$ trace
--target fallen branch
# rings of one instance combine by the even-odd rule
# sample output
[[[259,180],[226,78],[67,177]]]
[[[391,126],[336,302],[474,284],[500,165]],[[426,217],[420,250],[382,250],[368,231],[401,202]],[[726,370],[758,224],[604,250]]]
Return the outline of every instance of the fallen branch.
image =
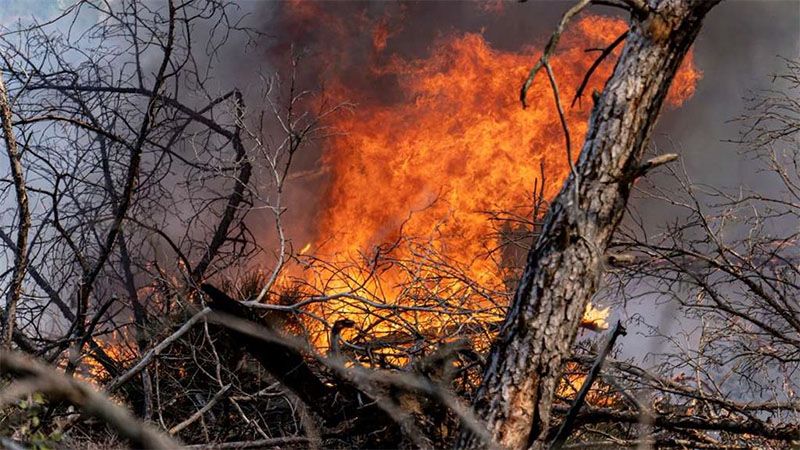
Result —
[[[242,441],[213,444],[208,444],[190,445],[183,448],[187,449],[210,450],[235,449],[264,448],[274,448],[277,446],[284,444],[300,444],[309,442],[308,437],[298,436],[290,436],[288,437],[282,437],[249,441]]]
[[[672,430],[709,430],[761,437],[768,439],[790,442],[800,440],[800,424],[778,424],[774,425],[756,420],[747,419],[703,417],[695,415],[688,415],[668,414],[653,412],[653,427]],[[582,425],[602,423],[629,424],[636,424],[640,422],[640,413],[636,411],[624,411],[611,408],[598,408],[590,407],[579,413],[576,418],[576,423]],[[566,408],[555,406],[554,411],[564,413]]]
[[[21,379],[17,382],[13,383],[8,387],[15,389],[20,394],[32,388],[53,399],[64,400],[88,414],[99,419],[113,428],[123,437],[129,440],[134,448],[139,448],[173,450],[180,447],[180,443],[138,420],[127,410],[117,405],[107,397],[89,385],[67,376],[52,366],[40,363],[21,353],[2,350],[0,354],[0,372]],[[8,400],[7,388],[0,395]],[[27,384],[27,388],[19,387]]]

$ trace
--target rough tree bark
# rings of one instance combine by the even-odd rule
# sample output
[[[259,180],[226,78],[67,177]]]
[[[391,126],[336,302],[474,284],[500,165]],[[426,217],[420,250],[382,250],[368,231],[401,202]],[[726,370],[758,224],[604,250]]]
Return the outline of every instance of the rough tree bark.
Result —
[[[720,0],[670,0],[651,2],[629,0],[621,3],[632,10],[628,39],[613,73],[593,109],[584,145],[578,163],[549,210],[538,242],[528,256],[526,267],[503,326],[491,350],[475,405],[496,442],[509,449],[539,449],[545,447],[553,398],[564,359],[570,352],[585,305],[596,291],[601,276],[605,250],[623,214],[634,179],[642,173],[642,156],[673,77],[699,31],[705,14]],[[464,431],[455,448],[483,448],[486,444]]]

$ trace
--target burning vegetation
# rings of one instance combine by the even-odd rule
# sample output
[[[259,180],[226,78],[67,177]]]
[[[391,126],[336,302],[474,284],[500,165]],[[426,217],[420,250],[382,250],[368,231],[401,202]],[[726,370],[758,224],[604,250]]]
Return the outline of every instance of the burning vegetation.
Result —
[[[248,14],[233,4],[208,0],[100,3],[82,0],[51,21],[4,30],[0,109],[11,177],[0,194],[11,221],[0,223],[0,239],[10,268],[0,279],[7,287],[0,360],[0,447],[91,448],[130,445],[136,448],[499,448],[518,449],[618,447],[782,448],[800,440],[795,397],[798,343],[795,237],[764,232],[768,224],[796,216],[793,200],[699,193],[679,172],[667,169],[669,193],[646,176],[678,156],[644,157],[659,111],[679,108],[693,96],[702,76],[690,47],[712,2],[579,1],[565,12],[550,38],[497,43],[490,30],[430,24],[430,12],[445,4],[286,1],[255,6],[254,16],[270,26],[244,27]],[[788,194],[794,194],[798,173],[786,171],[797,154],[773,150],[797,134],[794,111],[790,93],[754,103],[741,142],[776,173]],[[636,321],[621,300],[645,295],[667,302],[699,329],[687,344]],[[625,207],[633,191],[684,213],[663,229],[649,229]],[[497,27],[518,5],[474,2],[447,6]],[[626,326],[665,343],[664,353],[621,357]],[[261,70],[225,65],[226,56],[253,44],[247,60],[266,64]],[[783,81],[796,90],[798,68],[790,62]],[[614,7],[612,16],[583,12],[594,3]],[[749,229],[726,236],[730,220]]]
[[[326,325],[341,319],[354,320],[356,329],[369,330],[369,339],[418,334],[451,338],[472,327],[474,334],[492,335],[491,327],[501,322],[526,254],[535,236],[535,224],[544,212],[542,205],[556,195],[569,171],[558,113],[551,100],[546,79],[538,79],[528,94],[537,100],[530,108],[520,108],[514,91],[509,89],[526,76],[531,56],[542,52],[532,46],[515,53],[493,49],[480,34],[451,34],[438,38],[424,58],[406,59],[393,55],[371,58],[363,79],[348,79],[349,71],[331,69],[319,102],[330,104],[349,102],[356,106],[349,112],[330,116],[324,124],[337,132],[323,144],[322,164],[330,178],[314,222],[313,239],[298,254],[308,265],[307,274],[298,274],[317,295],[334,298],[316,304],[312,311],[326,320],[310,322],[309,329],[319,347],[326,347]],[[597,58],[591,49],[604,49],[626,30],[625,21],[592,15],[576,22],[551,62],[566,88],[561,92],[565,99],[577,98],[576,92]],[[374,56],[386,52],[390,26],[385,15],[375,24],[363,20],[354,31],[333,20],[341,47],[345,50],[363,29],[373,29]],[[674,108],[690,97],[700,76],[690,55],[672,83],[667,103]],[[566,111],[571,140],[579,147],[585,134],[592,101],[585,100]],[[584,92],[598,92],[612,71],[613,59],[599,64],[583,88]],[[602,330],[610,309],[587,305],[585,327]],[[361,299],[398,310],[391,318],[383,317]],[[337,48],[321,50],[323,61],[336,61]],[[303,3],[302,17],[313,7]],[[383,95],[377,95],[370,86],[380,86]]]

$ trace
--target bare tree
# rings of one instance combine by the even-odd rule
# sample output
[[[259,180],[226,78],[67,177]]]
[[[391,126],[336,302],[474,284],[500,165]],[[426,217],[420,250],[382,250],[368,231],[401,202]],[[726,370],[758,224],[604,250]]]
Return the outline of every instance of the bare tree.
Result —
[[[207,76],[185,30],[209,18],[225,20],[227,4],[217,3],[175,5],[170,2],[153,9],[135,2],[116,5],[114,10],[89,2],[80,2],[66,12],[77,17],[83,12],[98,16],[97,22],[81,30],[83,39],[48,31],[47,24],[4,34],[8,86],[16,101],[13,121],[33,177],[28,189],[40,207],[31,212],[33,219],[30,244],[14,243],[14,252],[31,256],[31,277],[48,302],[38,303],[34,290],[20,305],[25,322],[47,320],[49,330],[67,327],[63,339],[54,347],[43,346],[52,360],[69,345],[78,356],[87,342],[94,352],[103,352],[93,340],[99,319],[119,317],[121,305],[132,310],[139,333],[147,320],[140,291],[145,284],[135,278],[145,271],[152,271],[166,248],[182,263],[184,269],[172,272],[189,285],[204,277],[233,242],[248,245],[246,236],[232,236],[233,230],[241,225],[251,188],[252,164],[241,139],[241,112],[245,109],[241,93],[233,91],[217,96],[205,88]],[[177,192],[185,189],[199,202],[176,208]],[[173,233],[175,222],[188,224],[182,235]],[[222,205],[218,223],[215,216],[200,212],[212,210]],[[125,301],[112,301],[117,291],[125,293]],[[194,146],[206,146],[204,153],[192,155]],[[57,341],[52,332],[36,338]],[[83,150],[64,153],[69,147]],[[230,195],[219,192],[230,186]],[[189,107],[184,101],[199,103]]]
[[[148,350],[148,334],[160,312],[175,306],[166,301],[157,303],[152,280],[170,279],[184,294],[212,272],[252,253],[255,248],[243,222],[257,188],[251,181],[253,163],[243,131],[244,96],[234,89],[220,94],[208,86],[213,75],[208,66],[216,57],[218,49],[198,46],[191,39],[194,27],[207,27],[214,44],[222,46],[236,27],[228,13],[236,16],[235,5],[223,2],[141,4],[129,1],[113,5],[81,1],[66,9],[55,21],[2,32],[3,72],[14,109],[3,94],[3,121],[13,179],[6,185],[16,188],[18,202],[2,204],[20,218],[15,242],[10,222],[2,224],[0,238],[14,259],[15,269],[6,306],[4,336],[12,336],[19,347],[57,363],[67,362],[69,372],[95,366],[96,375],[118,376],[129,359]],[[146,369],[142,374],[136,409],[146,418],[152,413],[152,382]],[[251,31],[242,27],[238,38],[246,43]],[[29,175],[27,186],[22,171],[23,163]],[[26,192],[31,198],[29,211]]]

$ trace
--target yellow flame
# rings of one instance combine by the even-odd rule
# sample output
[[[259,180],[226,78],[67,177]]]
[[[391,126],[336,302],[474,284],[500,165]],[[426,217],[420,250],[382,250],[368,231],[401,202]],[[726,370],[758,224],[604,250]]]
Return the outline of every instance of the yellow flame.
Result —
[[[309,242],[303,246],[300,250],[298,254],[301,255],[305,254],[307,252],[311,249],[313,243]]]
[[[603,309],[595,308],[594,304],[588,303],[585,309],[584,314],[581,320],[580,326],[595,331],[605,330],[609,328],[607,321],[611,307],[607,307]]]

